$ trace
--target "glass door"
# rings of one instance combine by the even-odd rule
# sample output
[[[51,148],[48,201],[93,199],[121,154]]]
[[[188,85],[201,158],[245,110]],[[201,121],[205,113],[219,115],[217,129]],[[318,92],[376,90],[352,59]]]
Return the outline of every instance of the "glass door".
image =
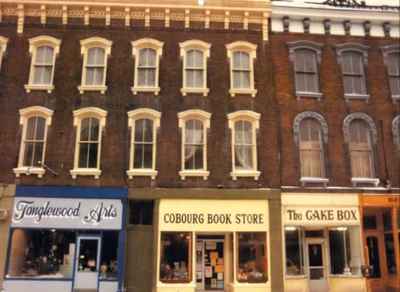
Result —
[[[101,244],[101,240],[100,236],[80,236],[77,240],[77,250],[75,264],[74,291],[79,292],[80,290],[97,291],[98,289],[99,267]]]
[[[327,281],[325,264],[324,257],[324,247],[323,242],[310,241],[307,243],[308,261],[309,273],[308,271],[309,278],[310,292],[326,292],[328,285]]]

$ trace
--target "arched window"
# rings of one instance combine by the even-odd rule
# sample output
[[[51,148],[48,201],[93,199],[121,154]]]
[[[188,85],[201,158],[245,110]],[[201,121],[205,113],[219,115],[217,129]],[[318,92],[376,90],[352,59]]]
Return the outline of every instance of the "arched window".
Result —
[[[22,133],[19,159],[17,168],[14,168],[14,172],[18,178],[22,174],[36,174],[40,178],[45,174],[45,170],[43,167],[45,156],[46,145],[48,128],[51,124],[53,112],[52,110],[39,106],[33,106],[20,110],[20,123],[22,126]]]
[[[361,183],[372,183],[376,185],[380,182],[376,178],[374,158],[374,148],[376,144],[376,129],[373,120],[368,115],[360,113],[356,113],[347,117],[344,122],[344,130],[345,138],[348,144],[350,159],[352,180],[354,184]]]
[[[208,113],[201,110],[189,110],[178,114],[179,125],[182,130],[182,159],[180,175],[183,180],[188,176],[201,176],[205,179],[207,179],[209,175],[209,171],[207,169],[207,130],[210,126],[210,120],[211,114]]]
[[[211,45],[202,41],[198,40],[191,40],[180,43],[181,52],[181,56],[183,59],[183,83],[181,91],[184,96],[188,93],[201,93],[205,96],[207,96],[209,92],[207,85],[207,59],[210,54],[210,49]]]
[[[128,112],[128,116],[129,120],[128,124],[131,129],[131,139],[130,156],[129,169],[126,173],[131,180],[134,176],[150,176],[153,180],[158,173],[156,170],[156,160],[157,138],[157,130],[160,125],[161,112],[146,108],[141,108]]]
[[[45,90],[50,93],[54,88],[53,81],[54,78],[55,64],[56,57],[59,52],[61,41],[52,37],[48,36],[39,36],[29,40],[30,46],[30,52],[32,56],[31,63],[30,73],[29,78],[29,83],[25,87],[28,93],[32,90]]]
[[[100,164],[101,152],[102,131],[105,126],[107,112],[98,108],[85,108],[74,111],[74,124],[77,130],[76,135],[75,155],[74,162],[74,169],[70,171],[72,176],[74,179],[79,175],[85,175],[94,176],[97,180],[101,174]]]
[[[257,181],[261,172],[258,171],[257,154],[257,146],[256,131],[259,127],[260,114],[250,111],[238,111],[228,115],[229,127],[232,132],[232,171],[231,175],[235,181],[237,177],[254,177]]]

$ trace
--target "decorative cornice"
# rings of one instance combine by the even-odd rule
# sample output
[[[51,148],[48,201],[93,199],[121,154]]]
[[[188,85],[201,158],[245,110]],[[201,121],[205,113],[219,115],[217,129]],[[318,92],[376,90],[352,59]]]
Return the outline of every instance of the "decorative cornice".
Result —
[[[82,25],[90,25],[93,19],[104,20],[104,26],[113,26],[113,20],[122,20],[127,28],[134,23],[142,25],[146,27],[159,26],[161,21],[165,27],[170,27],[173,21],[184,22],[184,26],[187,30],[195,23],[204,22],[204,29],[213,29],[212,23],[223,23],[224,29],[229,29],[231,23],[242,24],[242,30],[254,29],[250,24],[260,25],[255,30],[262,31],[264,41],[268,39],[268,19],[272,10],[269,1],[255,0],[205,1],[204,5],[199,5],[197,0],[169,0],[153,1],[133,0],[107,1],[103,0],[91,1],[83,1],[77,0],[73,1],[37,0],[3,0],[0,6],[0,15],[16,18],[18,33],[23,33],[25,17],[38,17],[38,23],[45,25],[48,18],[59,18],[62,25],[68,25],[72,19],[82,18]],[[0,16],[0,24],[2,20]]]

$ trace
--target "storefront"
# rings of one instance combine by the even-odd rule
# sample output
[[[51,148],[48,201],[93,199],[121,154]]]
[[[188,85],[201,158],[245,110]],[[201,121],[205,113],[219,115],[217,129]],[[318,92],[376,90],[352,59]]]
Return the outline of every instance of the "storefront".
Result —
[[[167,292],[178,291],[183,292],[206,291],[259,292],[271,291],[270,276],[269,221],[268,200],[214,200],[182,199],[161,199],[159,203],[159,223],[157,271],[157,277],[156,292]]]
[[[362,255],[361,225],[360,218],[358,195],[338,193],[324,194],[304,194],[284,193],[282,197],[282,213],[284,233],[284,240],[285,292],[341,292],[345,291],[360,292],[366,291],[366,282],[362,275],[363,260]]]
[[[75,292],[85,291],[96,292],[116,292],[122,289],[124,269],[124,253],[125,233],[124,226],[126,189],[120,188],[31,187],[17,187],[12,217],[8,247],[8,253],[4,283],[4,292],[19,292],[23,291],[36,292],[42,291]]]
[[[400,291],[400,194],[393,195],[377,194],[362,194],[360,198],[362,208],[363,222],[363,241],[366,261],[370,268],[370,274],[368,278],[368,282],[369,292],[396,292]]]

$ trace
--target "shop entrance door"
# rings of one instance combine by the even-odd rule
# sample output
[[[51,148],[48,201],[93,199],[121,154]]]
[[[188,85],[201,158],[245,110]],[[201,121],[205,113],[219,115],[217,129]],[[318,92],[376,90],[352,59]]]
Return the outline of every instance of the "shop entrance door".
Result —
[[[77,250],[75,264],[74,292],[97,292],[98,290],[99,267],[101,244],[101,240],[100,236],[80,236],[77,240]]]
[[[309,272],[308,270],[309,280],[310,292],[324,292],[328,291],[328,285],[326,272],[324,250],[324,240],[308,240],[307,243],[308,262]]]
[[[196,242],[196,275],[197,291],[224,291],[224,239],[216,239],[198,238]]]

